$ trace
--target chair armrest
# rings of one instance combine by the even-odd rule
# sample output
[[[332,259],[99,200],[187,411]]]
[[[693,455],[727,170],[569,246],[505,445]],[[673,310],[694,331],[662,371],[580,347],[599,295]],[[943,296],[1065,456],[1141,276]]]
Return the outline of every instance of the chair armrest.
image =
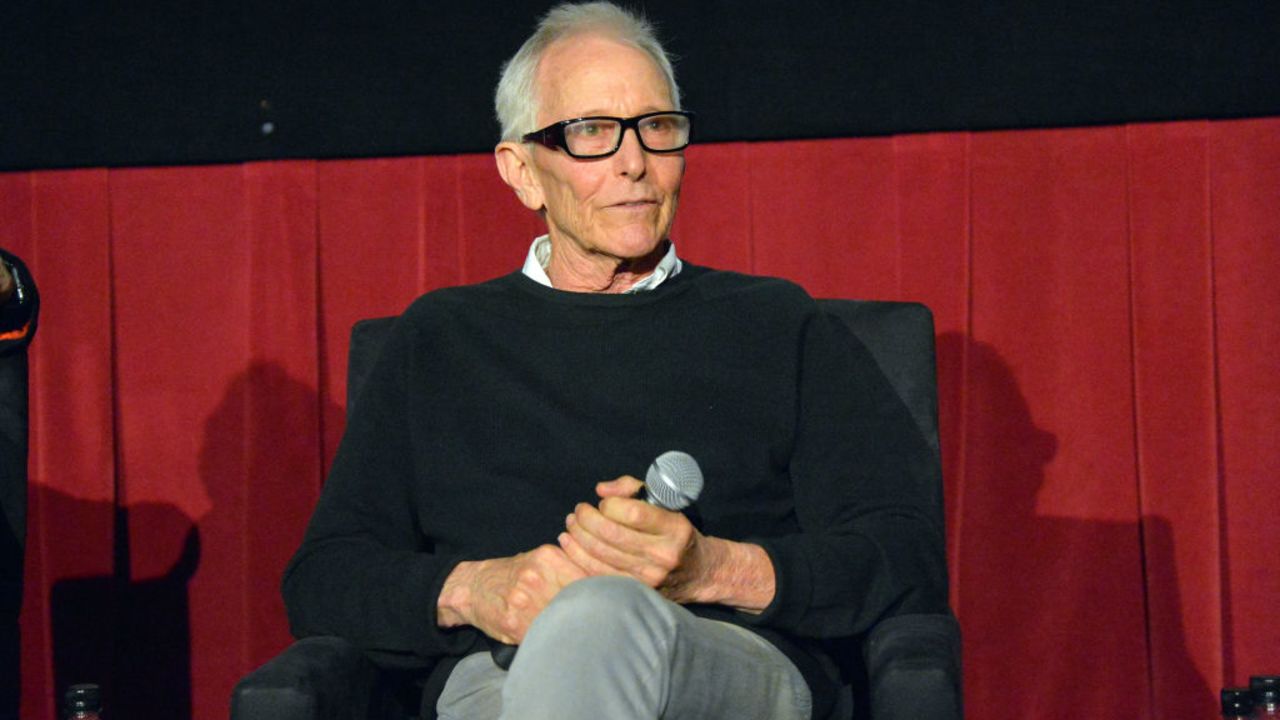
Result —
[[[959,623],[951,614],[914,614],[889,618],[879,623],[868,636],[863,647],[868,674],[872,719],[877,720],[959,720],[963,717]]]
[[[232,692],[231,720],[364,720],[368,717],[378,670],[359,649],[347,641],[336,637],[312,637],[297,641],[277,656],[242,679]]]

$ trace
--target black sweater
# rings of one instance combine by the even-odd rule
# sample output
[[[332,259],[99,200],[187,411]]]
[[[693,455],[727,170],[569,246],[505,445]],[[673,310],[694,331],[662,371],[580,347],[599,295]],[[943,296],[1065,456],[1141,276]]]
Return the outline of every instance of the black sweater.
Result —
[[[484,648],[479,630],[437,628],[434,605],[447,575],[461,561],[513,555],[554,540],[576,502],[595,502],[594,483],[626,474],[642,477],[653,457],[674,448],[697,458],[707,482],[692,517],[702,533],[763,545],[776,568],[776,598],[760,616],[719,607],[693,606],[694,613],[741,624],[765,636],[796,662],[814,690],[815,717],[825,717],[835,689],[817,640],[851,636],[895,612],[941,612],[946,608],[946,577],[940,532],[911,490],[937,471],[935,457],[868,353],[839,322],[823,315],[805,291],[786,281],[714,271],[687,264],[682,272],[653,291],[628,296],[554,291],[516,273],[483,284],[439,290],[422,296],[396,321],[350,415],[335,461],[303,543],[284,575],[285,598],[294,635],[340,634],[380,657],[427,661]]]

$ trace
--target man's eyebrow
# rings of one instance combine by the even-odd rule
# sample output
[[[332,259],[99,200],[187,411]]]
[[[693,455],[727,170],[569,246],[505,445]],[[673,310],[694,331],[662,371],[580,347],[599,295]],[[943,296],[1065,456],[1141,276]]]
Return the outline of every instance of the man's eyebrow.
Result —
[[[578,118],[599,116],[618,117],[607,110],[603,109],[593,109],[577,114],[567,116],[570,118]],[[635,115],[640,115],[652,112],[659,112],[671,110],[670,108],[655,106],[657,105],[649,105],[641,108]]]

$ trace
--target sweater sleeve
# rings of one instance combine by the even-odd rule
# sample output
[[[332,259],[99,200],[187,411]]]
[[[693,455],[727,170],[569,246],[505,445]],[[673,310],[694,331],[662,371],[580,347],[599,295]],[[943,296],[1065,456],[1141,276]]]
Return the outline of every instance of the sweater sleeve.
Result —
[[[428,531],[420,527],[414,510],[415,479],[410,410],[406,405],[417,340],[412,324],[403,317],[394,324],[348,418],[346,430],[302,544],[284,572],[283,591],[292,633],[296,636],[339,635],[388,662],[411,665],[436,657],[464,652],[481,639],[473,628],[443,629],[436,626],[436,602],[446,577],[463,558],[436,554]]]
[[[755,539],[769,554],[776,572],[776,594],[768,609],[748,621],[803,637],[841,637],[863,632],[882,617],[896,614],[946,612],[947,584],[943,534],[925,503],[940,474],[937,457],[869,352],[840,321],[816,311],[803,328],[797,398],[797,438],[789,470],[800,533],[780,537]]]
[[[0,248],[0,259],[11,279],[11,290],[0,306],[0,354],[4,354],[22,349],[30,343],[35,334],[39,308],[39,296],[34,280],[20,259]]]

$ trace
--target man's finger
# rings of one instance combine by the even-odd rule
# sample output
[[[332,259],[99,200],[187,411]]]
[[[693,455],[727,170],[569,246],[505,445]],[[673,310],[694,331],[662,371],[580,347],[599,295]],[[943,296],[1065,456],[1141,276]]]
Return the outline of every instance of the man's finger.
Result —
[[[582,550],[598,561],[630,575],[636,566],[644,561],[643,535],[604,518],[595,508],[584,506],[566,522],[568,533]]]
[[[623,476],[606,482],[598,483],[596,487],[597,495],[602,498],[613,497],[635,497],[644,486],[643,482],[632,476]]]
[[[626,575],[627,573],[604,562],[587,551],[568,531],[559,534],[558,541],[560,545],[565,551],[569,558],[587,574],[595,576],[602,575]]]
[[[550,601],[559,591],[572,582],[585,576],[582,568],[569,557],[562,548],[556,545],[544,545],[531,552],[527,557],[528,567],[536,576],[536,582],[531,577],[528,582],[522,583],[526,589],[536,592],[543,605]]]
[[[626,527],[652,535],[662,534],[674,513],[643,501],[626,498],[604,498],[597,507],[603,516]]]
[[[646,514],[653,509],[645,503],[626,500],[617,500],[613,502],[606,500],[601,505],[612,505],[616,503],[625,503],[625,507],[612,509],[611,515],[606,515],[603,508],[597,508],[587,504],[580,504],[566,524],[570,531],[578,527],[600,541],[632,555],[643,555],[645,546],[659,539],[657,534],[636,526],[645,524]]]

